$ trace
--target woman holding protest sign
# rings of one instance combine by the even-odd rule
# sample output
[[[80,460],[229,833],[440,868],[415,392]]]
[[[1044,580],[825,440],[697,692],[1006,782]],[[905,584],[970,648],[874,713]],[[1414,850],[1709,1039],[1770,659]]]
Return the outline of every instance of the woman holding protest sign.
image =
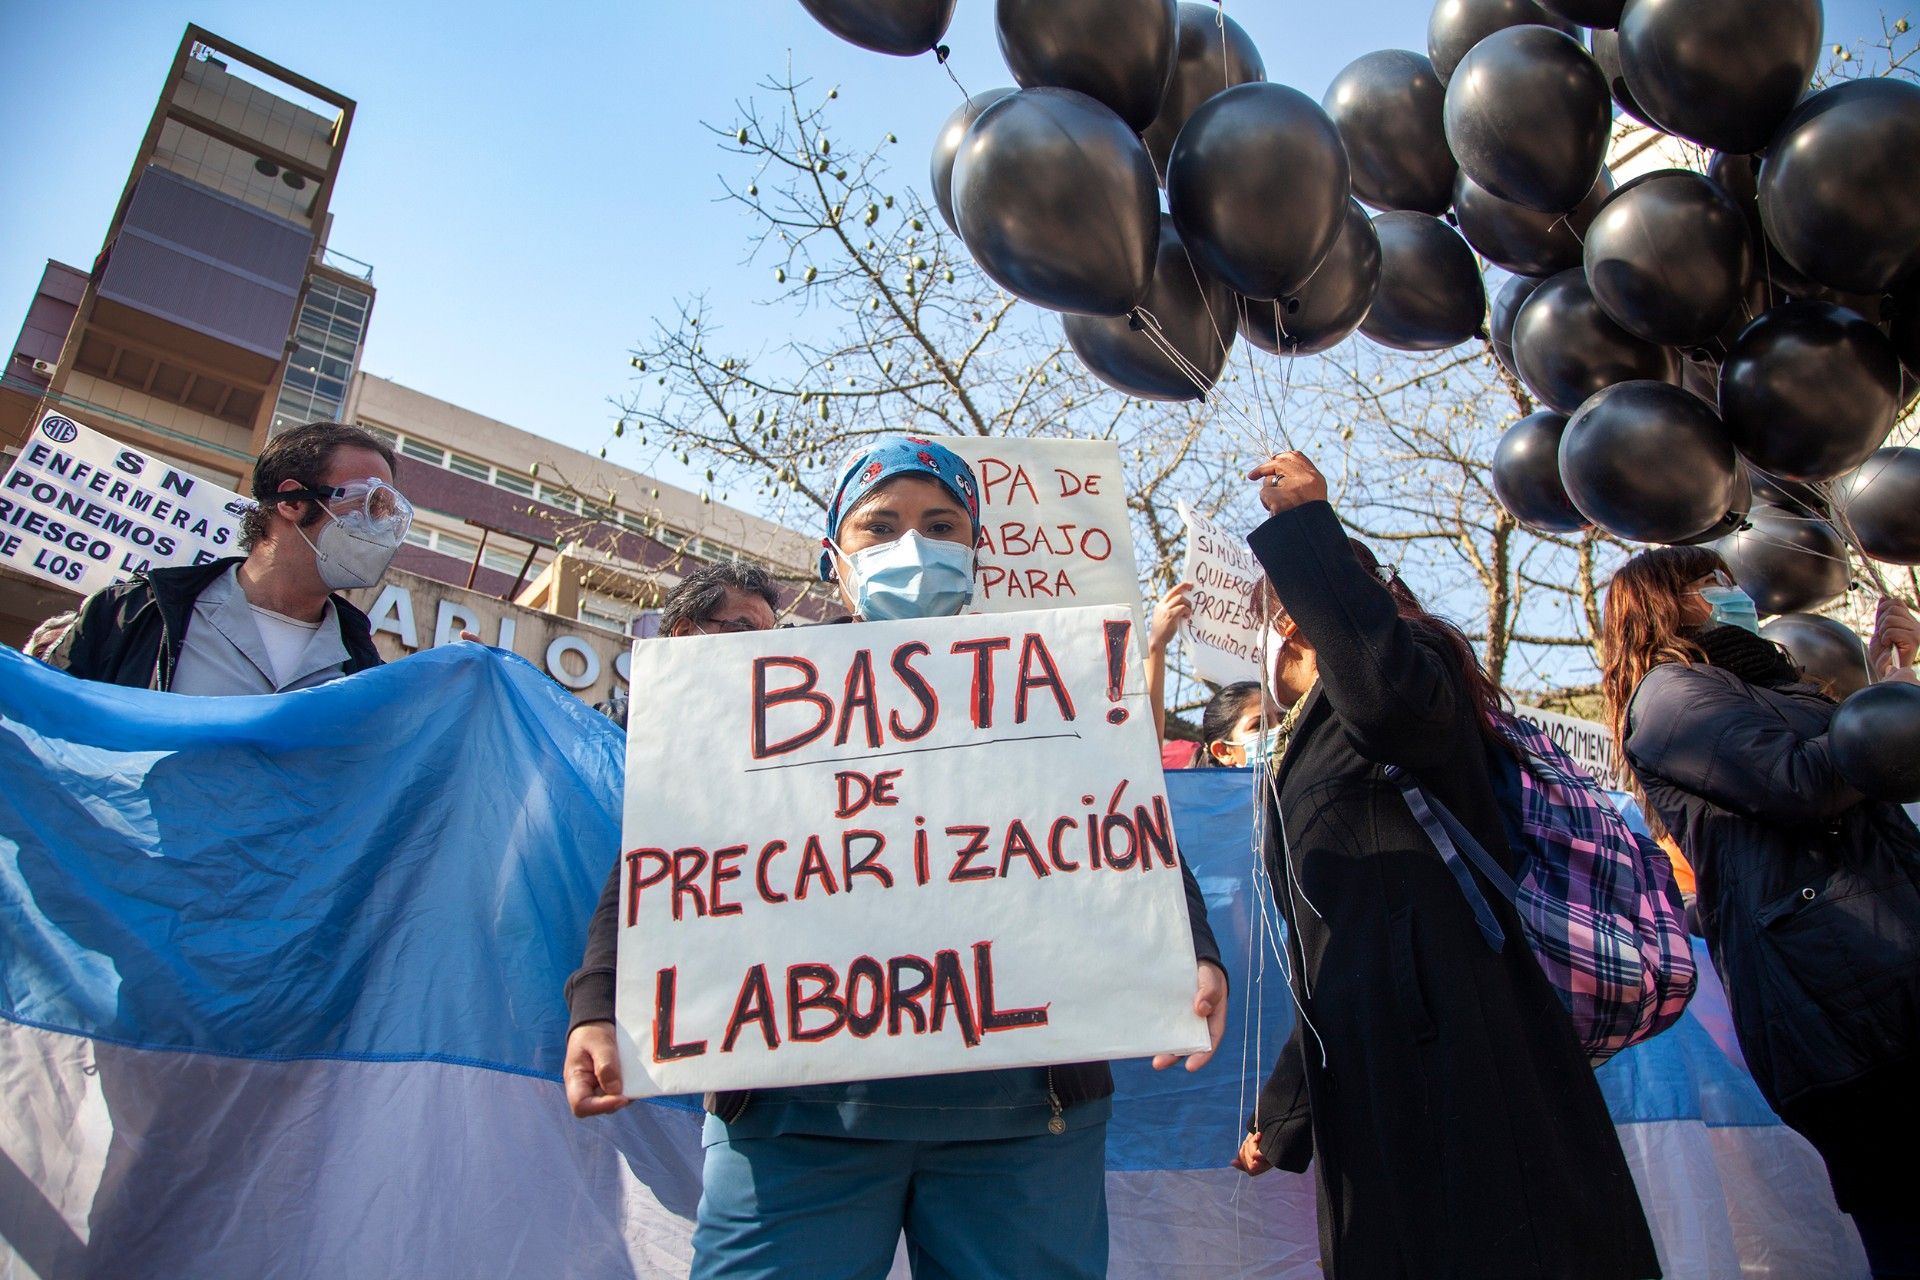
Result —
[[[882,1277],[888,1272],[903,1231],[915,1275],[949,1277],[1100,1277],[1106,1272],[1105,1134],[1113,1085],[1106,1063],[1085,1063],[708,1094],[702,1193],[694,1236],[694,1277]],[[822,580],[836,582],[853,622],[951,617],[966,610],[974,593],[974,551],[980,532],[977,480],[965,462],[933,440],[893,436],[862,449],[843,469],[831,503],[820,562]],[[610,1052],[593,1055],[567,1085],[576,1115],[598,1114],[625,1105],[607,1021],[613,1014],[609,989],[595,1001],[573,1000],[573,1036],[603,1036]],[[1182,866],[1198,970],[1193,1011],[1208,1021],[1213,1045],[1224,1030],[1227,984],[1197,885]],[[613,918],[596,919],[588,950],[611,956]],[[1210,1053],[1189,1057],[1189,1070],[1204,1064]]]
[[[1616,742],[1650,815],[1668,830],[1698,871],[1697,916],[1732,1007],[1735,1030],[1755,1081],[1784,1121],[1809,1139],[1825,1160],[1839,1207],[1854,1216],[1875,1275],[1915,1275],[1920,1253],[1910,1178],[1889,1177],[1888,1153],[1909,1150],[1920,1137],[1920,1104],[1913,1087],[1920,1060],[1920,835],[1897,804],[1864,797],[1837,769],[1828,736],[1837,705],[1780,647],[1759,634],[1756,608],[1717,553],[1703,546],[1649,548],[1629,559],[1609,583],[1604,614],[1603,680]],[[1898,662],[1920,647],[1920,627],[1898,601],[1882,600],[1870,652],[1881,680],[1913,678]]]
[[[1347,537],[1327,500],[1326,480],[1303,454],[1275,455],[1251,472],[1270,518],[1248,539],[1267,576],[1268,669],[1274,697],[1284,710],[1269,765],[1266,863],[1288,926],[1288,956],[1300,1018],[1260,1099],[1235,1165],[1249,1173],[1317,1166],[1323,1263],[1329,1277],[1487,1276],[1622,1280],[1659,1275],[1659,1262],[1608,1111],[1568,1014],[1524,940],[1521,920],[1499,893],[1483,894],[1505,932],[1496,950],[1388,770],[1398,766],[1445,805],[1497,860],[1512,866],[1494,791],[1492,753],[1508,750],[1490,722],[1503,700],[1459,631],[1424,610],[1398,577]]]

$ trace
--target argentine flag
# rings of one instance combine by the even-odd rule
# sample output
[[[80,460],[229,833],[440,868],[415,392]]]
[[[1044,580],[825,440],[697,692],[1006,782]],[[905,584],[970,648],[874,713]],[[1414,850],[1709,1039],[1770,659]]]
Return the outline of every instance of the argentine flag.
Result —
[[[672,1277],[686,1274],[701,1161],[697,1100],[661,1099],[591,1122],[571,1118],[558,1080],[567,1022],[560,987],[580,956],[587,918],[618,845],[623,741],[607,722],[518,657],[457,644],[309,691],[259,698],[192,698],[85,683],[0,648],[0,1218],[0,1277]],[[1263,941],[1250,850],[1252,786],[1246,773],[1221,769],[1170,777],[1179,840],[1206,893],[1236,993],[1229,1037],[1211,1066],[1193,1075],[1122,1063],[1107,1152],[1113,1276],[1318,1278],[1312,1180],[1276,1172],[1253,1180],[1224,1168],[1292,1015],[1276,938]],[[1769,1112],[1737,1061],[1725,1010],[1702,953],[1702,992],[1677,1028],[1609,1062],[1600,1073],[1669,1277],[1864,1277],[1857,1239],[1833,1204],[1818,1156]],[[632,723],[648,732],[645,690],[637,690]]]

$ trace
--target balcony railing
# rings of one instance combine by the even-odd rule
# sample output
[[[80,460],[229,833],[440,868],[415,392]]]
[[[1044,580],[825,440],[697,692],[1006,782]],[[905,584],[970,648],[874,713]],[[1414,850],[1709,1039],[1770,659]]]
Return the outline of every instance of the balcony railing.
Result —
[[[328,247],[322,246],[318,259],[321,265],[340,273],[370,283],[374,270],[372,265]]]

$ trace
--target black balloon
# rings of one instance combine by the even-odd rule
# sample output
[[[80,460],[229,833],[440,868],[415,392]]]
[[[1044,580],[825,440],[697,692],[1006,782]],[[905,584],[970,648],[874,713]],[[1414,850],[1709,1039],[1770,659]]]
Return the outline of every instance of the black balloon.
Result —
[[[1359,204],[1349,201],[1342,228],[1331,250],[1303,289],[1283,301],[1246,301],[1245,335],[1257,346],[1277,355],[1307,355],[1329,350],[1353,332],[1371,309],[1382,271],[1380,243],[1370,218]]]
[[[1471,49],[1448,84],[1444,114],[1446,139],[1462,171],[1494,196],[1541,211],[1555,212],[1573,209],[1587,195],[1601,172],[1611,125],[1610,97],[1602,74],[1587,52],[1572,37],[1537,26],[1518,26],[1496,32]]]
[[[1617,24],[1621,16],[1624,0],[1539,0],[1547,9],[1570,21],[1585,27],[1611,29]]]
[[[1240,25],[1215,5],[1188,1],[1178,5],[1175,64],[1158,114],[1141,134],[1159,174],[1165,176],[1174,141],[1194,110],[1211,96],[1236,85],[1264,80],[1266,72],[1255,44]]]
[[[1898,356],[1909,374],[1920,379],[1920,276],[1895,292],[1888,302],[1891,324],[1891,336]]]
[[[1837,619],[1809,613],[1788,613],[1772,619],[1760,628],[1763,637],[1785,648],[1802,671],[1825,686],[1832,697],[1842,700],[1870,683],[1866,648],[1859,636]]]
[[[1879,294],[1920,271],[1920,84],[1876,77],[1842,82],[1804,99],[1788,116],[1759,173],[1759,209],[1769,237],[1795,268],[1824,285],[1858,294]]]
[[[1283,298],[1302,288],[1339,236],[1349,201],[1349,165],[1338,131],[1317,103],[1291,87],[1261,82],[1237,86],[1211,97],[1194,111],[1175,143],[1167,168],[1167,204],[1194,258],[1238,292],[1253,299]]]
[[[1748,517],[1748,526],[1714,545],[1727,562],[1737,583],[1753,598],[1762,616],[1816,610],[1844,593],[1850,581],[1845,544],[1831,526],[1798,513],[1768,506],[1757,506]]]
[[[1660,128],[1712,149],[1743,154],[1761,150],[1804,91],[1817,62],[1822,25],[1821,0],[1628,0],[1618,26],[1620,64],[1633,99]]]
[[[1017,90],[1009,86],[983,91],[970,97],[950,115],[937,135],[930,165],[930,180],[937,207],[950,230],[958,234],[958,225],[954,215],[951,191],[954,162],[963,138],[974,120],[989,106]]]
[[[1371,52],[1352,62],[1335,77],[1321,102],[1339,132],[1349,156],[1354,197],[1380,210],[1409,210],[1435,215],[1444,213],[1452,201],[1456,166],[1446,143],[1443,118],[1445,90],[1425,55],[1396,49]]]
[[[1829,519],[1831,515],[1827,499],[1817,486],[1772,476],[1748,464],[1746,468],[1756,500],[1764,505],[1779,507],[1795,513]]]
[[[1735,492],[1737,459],[1714,410],[1679,388],[1663,382],[1633,381],[1613,385],[1590,398],[1570,420],[1561,439],[1559,460],[1561,480],[1575,507],[1594,524],[1616,536],[1639,541],[1679,542],[1709,527],[1730,509]]]
[[[1677,384],[1680,374],[1679,358],[1673,351],[1633,336],[1614,323],[1597,304],[1582,270],[1572,269],[1544,281],[1521,308],[1514,325],[1513,346],[1517,371],[1530,390],[1546,405],[1566,414],[1576,412],[1590,396],[1616,383],[1647,379]],[[1680,536],[1697,531],[1718,516],[1724,505]]]
[[[1608,85],[1613,100],[1620,110],[1637,120],[1647,123],[1647,116],[1634,99],[1627,85],[1620,65],[1619,40],[1616,30],[1594,30],[1591,34],[1590,51]]]
[[[1695,347],[1714,339],[1742,309],[1752,265],[1748,226],[1740,206],[1710,179],[1690,171],[1668,170],[1642,175],[1612,195],[1586,231],[1584,250],[1585,272],[1597,303],[1619,326],[1645,340],[1668,346]]]
[[[1680,386],[1718,409],[1718,390],[1719,366],[1717,361],[1712,359],[1700,360],[1689,357],[1683,359]]]
[[[1870,685],[1846,699],[1835,712],[1829,726],[1828,739],[1835,768],[1855,789],[1876,800],[1905,804],[1920,801],[1920,686],[1901,681]]]
[[[1516,275],[1510,277],[1493,296],[1489,311],[1488,327],[1490,340],[1496,359],[1511,374],[1518,376],[1513,356],[1512,343],[1513,326],[1520,308],[1542,281],[1534,277]]]
[[[873,51],[898,56],[911,56],[937,47],[952,18],[956,0],[800,0],[809,13],[828,30],[851,43]]]
[[[1890,447],[1877,450],[1857,468],[1840,479],[1833,486],[1833,504],[1837,512],[1851,528],[1862,550],[1873,559],[1905,565],[1920,565],[1920,447]]]
[[[1395,211],[1379,214],[1372,222],[1381,248],[1381,277],[1373,303],[1359,331],[1374,342],[1394,349],[1418,351],[1446,349],[1467,340],[1480,331],[1486,312],[1485,285],[1471,250],[1455,231],[1437,218],[1411,212]]]
[[[1068,315],[1062,321],[1069,343],[1086,366],[1103,381],[1128,395],[1153,400],[1193,400],[1203,398],[1223,369],[1237,330],[1235,299],[1230,290],[1194,267],[1170,219],[1163,216],[1152,283],[1136,317]],[[1177,361],[1164,348],[1169,345],[1180,355]],[[1150,335],[1147,325],[1157,325],[1157,332]]]
[[[1679,540],[1679,545],[1697,545],[1716,541],[1738,530],[1746,523],[1753,506],[1753,493],[1748,469],[1743,466],[1736,466],[1734,492],[1726,513],[1711,526],[1689,537]]]
[[[1019,91],[988,107],[967,131],[955,160],[952,196],[961,237],[983,270],[1012,294],[1050,309],[1098,315],[1123,315],[1147,295],[1160,238],[1157,187],[1145,149],[1118,116],[1094,100],[1071,90],[1039,88]]]
[[[1577,25],[1549,11],[1532,0],[1438,0],[1430,15],[1427,38],[1429,58],[1439,79],[1445,84],[1469,51],[1482,40],[1497,31],[1523,24],[1544,24],[1572,35],[1577,32]]]
[[[1613,191],[1612,175],[1604,168],[1587,195],[1573,210],[1566,212],[1543,212],[1500,199],[1483,189],[1464,173],[1457,179],[1453,210],[1460,232],[1486,260],[1518,274],[1544,277],[1582,265],[1582,236]]]
[[[1112,109],[1136,131],[1145,129],[1158,114],[1173,69],[1176,39],[1177,0],[997,0],[996,27],[1000,48],[1015,79],[1023,87],[1054,86],[1083,92]]]
[[[1568,421],[1564,415],[1543,410],[1526,416],[1507,428],[1496,448],[1492,465],[1492,487],[1505,509],[1528,527],[1545,532],[1571,532],[1587,527],[1588,521],[1570,500],[1560,478],[1558,457],[1561,438]]]
[[[1827,303],[1794,301],[1773,308],[1743,331],[1721,365],[1720,406],[1737,448],[1760,469],[1784,479],[1811,481],[1829,480],[1862,463],[1887,438],[1899,406],[1900,368],[1889,339],[1858,314]]]

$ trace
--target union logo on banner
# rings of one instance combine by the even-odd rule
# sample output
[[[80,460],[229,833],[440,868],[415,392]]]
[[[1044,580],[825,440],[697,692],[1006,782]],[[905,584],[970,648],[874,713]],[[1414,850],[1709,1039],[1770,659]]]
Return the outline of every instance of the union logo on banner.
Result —
[[[64,444],[72,442],[78,437],[80,429],[77,424],[70,419],[61,416],[49,415],[41,424],[42,433],[56,443]]]

